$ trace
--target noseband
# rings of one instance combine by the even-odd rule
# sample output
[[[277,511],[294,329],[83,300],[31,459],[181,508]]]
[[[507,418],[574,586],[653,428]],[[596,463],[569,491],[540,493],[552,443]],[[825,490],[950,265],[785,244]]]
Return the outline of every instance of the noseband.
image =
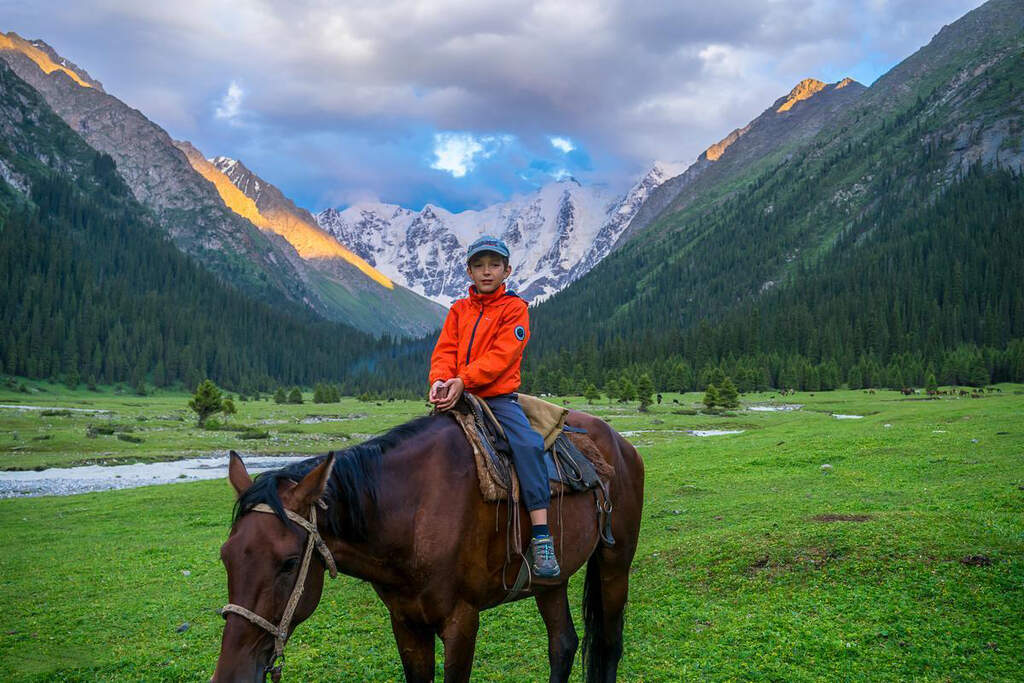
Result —
[[[274,657],[264,670],[264,675],[269,673],[273,682],[279,682],[284,662],[283,651],[288,638],[288,630],[295,610],[301,598],[314,547],[319,551],[332,579],[336,577],[337,569],[333,556],[318,531],[316,511],[317,503],[310,506],[310,516],[308,520],[292,510],[286,509],[284,511],[289,519],[306,530],[308,535],[302,562],[297,579],[287,603],[279,625],[275,627],[271,622],[248,609],[239,605],[229,603],[222,608],[221,612],[225,619],[230,612],[246,619],[270,633],[275,639]],[[260,502],[248,511],[276,514],[269,505]]]

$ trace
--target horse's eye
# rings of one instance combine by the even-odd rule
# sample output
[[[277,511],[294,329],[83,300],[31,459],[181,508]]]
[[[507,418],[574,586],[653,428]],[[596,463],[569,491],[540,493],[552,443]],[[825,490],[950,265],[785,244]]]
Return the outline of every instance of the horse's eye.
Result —
[[[286,560],[279,571],[279,573],[284,574],[288,574],[293,572],[297,568],[298,564],[298,558],[293,557]]]

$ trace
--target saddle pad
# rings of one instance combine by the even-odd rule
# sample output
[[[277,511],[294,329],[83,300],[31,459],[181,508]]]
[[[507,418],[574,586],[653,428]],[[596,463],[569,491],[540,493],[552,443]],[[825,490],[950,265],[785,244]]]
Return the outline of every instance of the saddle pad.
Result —
[[[533,396],[520,393],[518,397],[518,401],[533,429],[539,433],[544,439],[544,450],[550,449],[561,432],[569,412],[566,408]]]

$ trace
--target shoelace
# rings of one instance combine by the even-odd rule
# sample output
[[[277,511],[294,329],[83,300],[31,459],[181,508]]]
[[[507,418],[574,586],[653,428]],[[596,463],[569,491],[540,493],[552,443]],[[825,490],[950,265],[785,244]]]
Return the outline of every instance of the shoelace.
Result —
[[[553,542],[549,539],[539,539],[535,544],[535,546],[537,553],[540,557],[537,559],[550,560],[554,558]]]

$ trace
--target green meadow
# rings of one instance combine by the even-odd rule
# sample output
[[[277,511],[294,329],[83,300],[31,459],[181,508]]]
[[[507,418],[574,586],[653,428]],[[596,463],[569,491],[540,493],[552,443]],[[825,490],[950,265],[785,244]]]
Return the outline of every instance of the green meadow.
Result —
[[[743,404],[802,404],[798,411],[700,414],[697,394],[669,394],[648,412],[605,400],[589,407],[581,397],[569,397],[570,404],[600,415],[631,438],[646,462],[646,501],[640,548],[634,564],[620,681],[757,680],[1021,680],[1024,670],[1024,386],[1002,385],[978,398],[905,396],[891,391],[743,395]],[[5,680],[132,681],[206,680],[214,669],[223,621],[215,610],[226,602],[226,580],[217,552],[227,534],[233,494],[223,479],[72,496],[0,500],[0,595],[0,669]],[[226,431],[196,429],[183,392],[140,396],[29,383],[29,393],[0,390],[0,404],[47,408],[47,412],[0,407],[0,468],[14,469],[183,458],[234,448],[244,453],[319,453],[347,446],[426,411],[423,403],[409,401],[320,404],[287,405],[239,401]],[[327,583],[320,607],[296,632],[287,649],[286,681],[401,680],[401,669],[384,607],[367,584],[343,576]],[[531,600],[483,613],[473,680],[536,681],[548,677],[544,628]],[[582,572],[570,584],[578,630]],[[700,438],[686,432],[693,429],[737,430],[741,433]],[[267,432],[265,438],[241,439],[244,430]],[[61,412],[68,408],[111,411],[107,413]]]

